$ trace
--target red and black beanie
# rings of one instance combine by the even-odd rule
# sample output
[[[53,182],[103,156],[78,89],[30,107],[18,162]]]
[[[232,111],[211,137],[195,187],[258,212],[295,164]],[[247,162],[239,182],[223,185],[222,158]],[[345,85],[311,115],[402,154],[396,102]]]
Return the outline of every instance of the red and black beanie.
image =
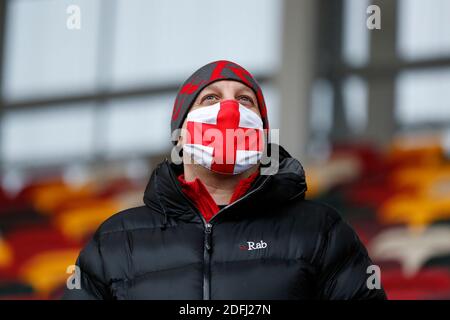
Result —
[[[183,122],[188,113],[190,108],[194,102],[201,90],[213,82],[221,80],[233,80],[238,81],[248,86],[254,91],[258,101],[259,108],[265,130],[269,128],[266,107],[262,91],[259,85],[254,78],[246,69],[235,63],[224,60],[220,60],[208,64],[202,67],[195,72],[184,82],[180,88],[175,101],[172,114],[171,123],[171,129],[172,133],[176,130],[182,127]]]

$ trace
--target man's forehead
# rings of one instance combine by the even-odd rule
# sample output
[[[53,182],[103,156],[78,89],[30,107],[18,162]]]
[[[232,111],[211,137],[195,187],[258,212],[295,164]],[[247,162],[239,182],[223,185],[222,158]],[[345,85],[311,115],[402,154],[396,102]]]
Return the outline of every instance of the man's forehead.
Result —
[[[207,89],[214,90],[220,90],[225,87],[227,86],[231,86],[241,91],[248,90],[249,92],[253,92],[253,90],[244,84],[238,81],[230,80],[221,80],[212,83],[204,88],[202,91],[206,91]]]

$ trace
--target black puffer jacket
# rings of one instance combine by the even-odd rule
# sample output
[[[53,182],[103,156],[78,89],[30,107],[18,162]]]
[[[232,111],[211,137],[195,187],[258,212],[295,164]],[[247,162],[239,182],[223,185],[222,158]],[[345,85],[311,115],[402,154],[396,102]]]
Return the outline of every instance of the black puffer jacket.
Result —
[[[366,272],[368,266],[372,264],[365,249],[354,232],[331,207],[304,199],[306,188],[304,172],[301,164],[280,147],[280,168],[276,175],[258,177],[244,197],[222,209],[208,224],[190,201],[182,192],[176,178],[182,168],[166,160],[155,169],[147,186],[144,197],[145,206],[128,209],[113,216],[103,223],[79,256],[77,263],[81,271],[81,289],[65,290],[64,299],[385,299],[384,289],[368,289],[366,283],[369,276]]]

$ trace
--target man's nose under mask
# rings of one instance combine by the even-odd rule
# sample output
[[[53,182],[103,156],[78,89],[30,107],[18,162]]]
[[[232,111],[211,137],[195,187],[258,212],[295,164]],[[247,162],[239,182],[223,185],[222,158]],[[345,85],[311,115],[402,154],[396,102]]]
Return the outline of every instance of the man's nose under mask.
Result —
[[[263,124],[261,118],[254,112],[239,103],[235,100],[225,100],[213,105],[199,108],[188,113],[187,117],[186,138],[182,150],[193,158],[194,162],[215,172],[226,174],[238,174],[247,170],[259,162],[261,158],[264,144],[263,129]]]

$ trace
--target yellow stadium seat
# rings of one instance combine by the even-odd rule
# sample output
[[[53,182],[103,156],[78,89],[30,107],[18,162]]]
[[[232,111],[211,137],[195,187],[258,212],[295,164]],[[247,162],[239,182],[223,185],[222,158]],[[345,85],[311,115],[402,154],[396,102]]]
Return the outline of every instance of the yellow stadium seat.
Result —
[[[417,190],[418,194],[428,197],[450,197],[450,188],[442,188],[450,185],[450,166],[430,166],[432,167],[412,168],[405,168],[394,173],[392,178],[395,185],[399,187],[411,187]]]
[[[442,144],[442,136],[438,134],[425,134],[422,133],[418,134],[410,134],[402,136],[398,136],[393,139],[388,151],[388,158],[392,160],[400,160],[398,159],[413,160],[417,163],[423,165],[436,165],[442,163],[444,152]]]
[[[404,196],[402,195],[394,197],[387,201],[381,206],[379,214],[380,222],[388,224],[407,224],[416,227],[425,226],[438,220],[450,219],[450,197],[446,198],[437,199],[421,197],[417,198],[413,198],[410,196]]]
[[[0,238],[0,267],[5,267],[9,266],[12,262],[13,260],[13,256],[11,248],[8,245],[5,241]]]
[[[361,169],[361,165],[355,157],[351,155],[341,155],[333,158],[324,163],[308,165],[306,169],[307,174],[306,176],[308,188],[308,197],[314,197],[336,185],[354,180],[360,173]]]
[[[66,250],[59,250],[44,252],[35,256],[30,259],[21,267],[19,272],[21,280],[31,284],[32,287],[37,291],[41,293],[47,294],[65,283],[70,274],[66,273],[68,266],[73,265],[75,262],[80,249],[70,249]]]
[[[32,201],[37,210],[43,213],[49,214],[54,213],[55,209],[62,204],[72,201],[76,201],[80,199],[87,198],[93,195],[94,191],[94,187],[93,184],[87,184],[79,187],[75,187],[65,184],[56,184],[36,189],[31,195]]]
[[[104,200],[96,200],[90,201],[78,207],[69,209],[63,211],[55,217],[55,225],[63,234],[72,239],[77,240],[81,240],[95,231],[101,223],[112,215],[119,211],[120,207],[120,203],[114,200],[106,199]]]

